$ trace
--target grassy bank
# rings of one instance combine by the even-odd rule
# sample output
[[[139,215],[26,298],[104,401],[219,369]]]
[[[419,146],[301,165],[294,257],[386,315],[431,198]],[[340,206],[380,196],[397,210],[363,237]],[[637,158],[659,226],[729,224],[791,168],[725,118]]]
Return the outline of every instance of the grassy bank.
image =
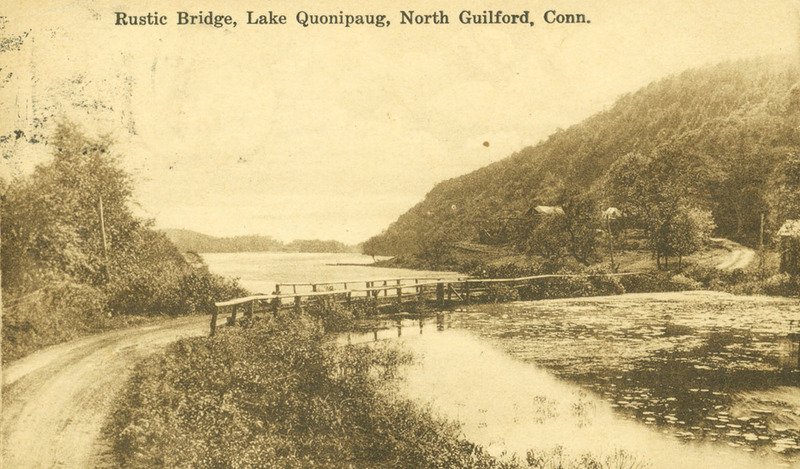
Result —
[[[114,283],[97,287],[68,280],[44,284],[40,289],[21,295],[4,293],[2,327],[2,362],[7,363],[44,347],[72,340],[91,334],[116,329],[159,322],[167,318],[193,314],[208,315],[214,310],[214,299],[241,296],[246,292],[234,282],[175,259],[175,264],[169,263],[140,271],[136,278],[120,279]]]
[[[184,339],[138,366],[106,429],[118,467],[357,467],[505,467],[474,445],[459,438],[456,427],[393,395],[386,383],[391,381],[407,357],[390,348],[344,347],[323,344],[323,329],[308,317],[257,321],[250,329],[226,328],[216,337]]]
[[[565,457],[560,450],[530,451],[526,457],[499,460],[463,438],[457,425],[434,416],[430,411],[398,396],[395,386],[401,366],[412,358],[386,343],[369,346],[340,346],[326,341],[321,323],[307,315],[260,320],[245,328],[223,327],[217,336],[185,339],[170,346],[166,352],[150,357],[136,367],[104,430],[115,466],[129,468],[179,467],[384,468],[638,468],[647,466],[622,453],[599,459],[586,454],[577,459]]]
[[[442,263],[434,263],[429,259],[414,256],[398,257],[377,263],[383,267],[416,268],[434,270],[457,271],[476,278],[513,278],[552,274],[576,274],[576,278],[566,281],[541,283],[542,288],[523,288],[516,293],[501,285],[489,297],[490,301],[527,300],[605,295],[628,293],[662,292],[705,289],[737,294],[797,297],[800,293],[800,278],[778,272],[779,254],[767,251],[762,258],[758,255],[745,269],[723,270],[715,268],[720,254],[727,251],[717,248],[701,251],[687,258],[680,268],[657,270],[649,253],[642,251],[629,251],[617,257],[618,271],[637,273],[641,275],[615,279],[592,278],[592,275],[613,273],[607,261],[585,266],[568,259],[552,261],[499,249],[492,252],[467,252],[451,251]]]

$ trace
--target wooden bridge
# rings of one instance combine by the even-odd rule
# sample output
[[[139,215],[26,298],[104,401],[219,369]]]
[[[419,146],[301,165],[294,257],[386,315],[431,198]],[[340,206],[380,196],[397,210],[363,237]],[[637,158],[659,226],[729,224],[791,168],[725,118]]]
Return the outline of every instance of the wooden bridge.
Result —
[[[351,308],[356,304],[366,305],[377,310],[392,304],[400,308],[406,303],[413,302],[431,304],[439,309],[456,303],[468,305],[473,301],[486,299],[492,285],[503,284],[515,289],[553,279],[613,277],[640,275],[636,273],[540,275],[523,277],[495,279],[460,277],[402,277],[398,278],[304,283],[281,283],[276,285],[275,292],[270,294],[259,294],[215,303],[216,307],[212,315],[210,326],[210,335],[214,335],[219,314],[231,313],[227,323],[234,325],[240,310],[245,318],[251,318],[257,313],[270,312],[277,315],[280,310],[292,310],[299,312],[312,301],[322,299]]]

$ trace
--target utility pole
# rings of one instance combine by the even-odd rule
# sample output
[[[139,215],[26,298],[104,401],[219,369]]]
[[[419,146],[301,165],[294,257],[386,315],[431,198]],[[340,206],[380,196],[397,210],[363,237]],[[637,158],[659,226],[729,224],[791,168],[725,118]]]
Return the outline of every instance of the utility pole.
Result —
[[[760,218],[760,232],[759,255],[759,270],[763,276],[764,256],[764,214],[762,211]]]
[[[610,217],[606,217],[606,225],[609,241],[609,245],[610,259],[612,272],[616,272],[618,268],[615,264],[614,255],[614,251],[613,234],[611,228],[610,221]]]
[[[107,282],[109,278],[108,267],[108,251],[107,238],[105,229],[104,214],[103,200],[102,193],[99,197],[99,208],[100,222],[104,254],[104,272]]]

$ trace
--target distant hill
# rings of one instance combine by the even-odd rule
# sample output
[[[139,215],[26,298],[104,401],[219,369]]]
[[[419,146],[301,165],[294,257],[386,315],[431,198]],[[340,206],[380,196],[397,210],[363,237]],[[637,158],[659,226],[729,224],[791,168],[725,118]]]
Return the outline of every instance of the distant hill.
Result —
[[[229,237],[216,237],[185,229],[165,229],[161,231],[183,252],[193,251],[201,253],[224,252],[292,252],[327,253],[350,252],[357,252],[356,248],[334,240],[295,240],[287,244],[268,236],[258,235],[253,235]]]
[[[757,239],[762,212],[767,215],[768,229],[774,229],[780,217],[769,197],[780,197],[770,191],[775,169],[800,147],[800,90],[798,65],[787,58],[760,58],[725,63],[687,71],[655,82],[633,93],[623,96],[611,107],[565,130],[560,130],[535,146],[525,148],[500,161],[465,175],[439,183],[415,206],[401,216],[381,234],[368,240],[363,247],[366,253],[389,255],[419,254],[431,240],[445,239],[450,243],[479,241],[483,227],[524,214],[536,205],[558,204],[559,189],[567,187],[594,194],[602,201],[605,175],[614,162],[630,152],[648,154],[667,143],[679,153],[701,156],[710,189],[705,203],[711,211],[719,235],[745,240]]]

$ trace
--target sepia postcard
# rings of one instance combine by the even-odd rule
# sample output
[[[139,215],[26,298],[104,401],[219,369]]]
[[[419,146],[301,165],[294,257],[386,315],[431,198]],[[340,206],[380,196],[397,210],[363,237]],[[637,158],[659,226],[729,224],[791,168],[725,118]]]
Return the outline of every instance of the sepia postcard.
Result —
[[[10,468],[160,467],[239,468],[751,468],[800,467],[800,3],[793,0],[455,1],[143,1],[13,0],[0,5],[0,214],[2,301],[2,418],[0,466]]]

